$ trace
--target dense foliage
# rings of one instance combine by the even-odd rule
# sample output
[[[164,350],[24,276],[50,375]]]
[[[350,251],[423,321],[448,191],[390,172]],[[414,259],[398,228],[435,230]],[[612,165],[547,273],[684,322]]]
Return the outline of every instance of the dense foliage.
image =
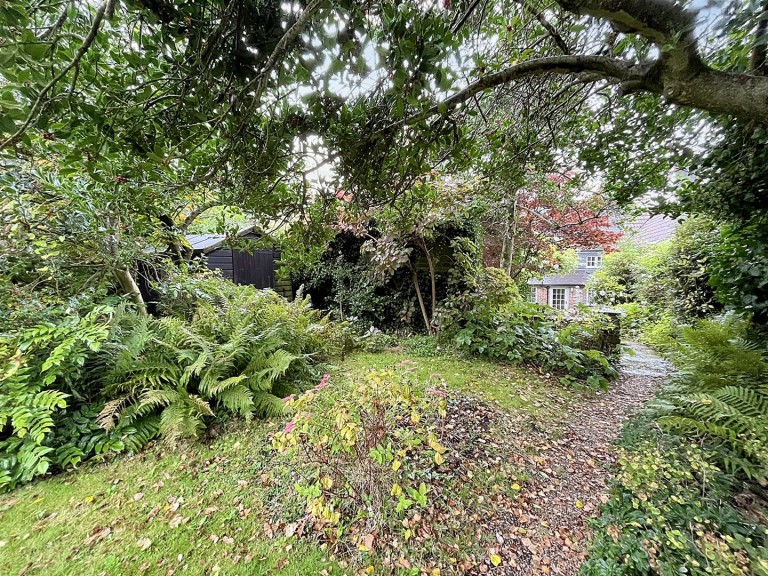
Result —
[[[598,532],[583,574],[677,574],[681,565],[691,574],[768,574],[767,524],[760,511],[768,469],[766,462],[766,350],[752,340],[747,323],[732,319],[703,320],[684,330],[667,348],[679,371],[663,386],[658,398],[623,431],[618,473],[611,498],[597,524]]]
[[[751,340],[746,323],[730,319],[725,321],[702,321],[689,328],[682,329],[678,343],[671,350],[672,357],[679,368],[679,372],[667,387],[656,408],[663,415],[659,420],[662,425],[686,436],[701,436],[707,439],[717,455],[719,465],[728,472],[745,474],[749,478],[763,485],[768,484],[768,431],[766,427],[766,415],[768,411],[768,390],[765,385],[768,374],[768,359],[763,345]]]
[[[263,292],[215,279],[188,280],[164,307],[172,314],[158,318],[102,307],[62,322],[41,324],[2,338],[0,348],[4,375],[0,389],[0,421],[5,429],[0,445],[0,487],[12,487],[54,469],[72,466],[90,456],[111,451],[136,450],[158,436],[171,443],[196,436],[216,419],[226,416],[280,415],[285,410],[281,397],[298,390],[317,374],[319,355],[338,352],[343,344],[342,331],[303,300],[289,302],[270,291]]]
[[[461,320],[449,327],[448,332],[458,348],[499,360],[515,363],[524,362],[558,375],[563,383],[585,382],[592,387],[607,387],[608,383],[617,373],[611,362],[617,343],[607,344],[604,335],[613,329],[611,321],[602,315],[586,310],[580,310],[581,317],[571,319],[571,324],[555,311],[523,301],[512,287],[511,279],[502,271],[487,269],[479,277],[468,298],[462,300],[465,306],[461,311]]]
[[[440,383],[413,382],[406,373],[372,372],[344,394],[326,389],[330,377],[326,375],[314,390],[288,402],[295,414],[284,430],[276,435],[273,442],[278,451],[287,451],[297,457],[297,463],[306,473],[296,488],[314,521],[316,529],[333,542],[346,533],[361,539],[367,534],[393,530],[394,536],[406,542],[410,537],[409,531],[398,526],[411,508],[426,509],[429,496],[422,474],[425,460],[437,467],[444,463],[446,449],[438,440],[440,414],[445,417],[445,393],[432,388]]]

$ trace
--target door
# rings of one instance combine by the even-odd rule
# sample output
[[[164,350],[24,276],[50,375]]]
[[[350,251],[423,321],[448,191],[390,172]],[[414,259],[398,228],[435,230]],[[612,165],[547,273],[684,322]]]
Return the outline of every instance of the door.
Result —
[[[568,306],[568,292],[567,288],[554,287],[550,289],[550,300],[549,305],[556,309],[566,309]]]
[[[274,256],[272,250],[257,250],[251,253],[243,252],[233,252],[234,283],[252,285],[257,288],[274,288],[275,284],[275,277]]]

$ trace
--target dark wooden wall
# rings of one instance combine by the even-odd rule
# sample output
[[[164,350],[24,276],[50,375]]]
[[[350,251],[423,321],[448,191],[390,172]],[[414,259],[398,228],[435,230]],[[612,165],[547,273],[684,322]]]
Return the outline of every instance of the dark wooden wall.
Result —
[[[251,285],[257,288],[270,288],[287,298],[292,298],[292,286],[290,280],[282,279],[276,279],[276,270],[279,266],[280,252],[268,249],[256,250],[250,253],[246,252],[233,251],[228,248],[221,248],[210,252],[207,256],[207,268],[214,270],[220,270],[224,277],[233,281],[238,284]]]
[[[231,249],[225,248],[211,251],[207,256],[207,267],[212,270],[220,270],[224,277],[230,280],[234,280],[233,253]]]

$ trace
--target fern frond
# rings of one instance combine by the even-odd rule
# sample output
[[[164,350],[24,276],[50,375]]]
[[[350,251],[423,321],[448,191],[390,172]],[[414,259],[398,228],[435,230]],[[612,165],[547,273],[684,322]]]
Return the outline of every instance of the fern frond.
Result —
[[[282,416],[286,414],[288,409],[286,405],[281,399],[274,395],[267,392],[259,391],[253,393],[253,399],[254,413],[262,417],[273,418]]]
[[[247,387],[240,385],[236,385],[223,390],[218,394],[217,399],[226,409],[235,414],[239,414],[246,417],[250,417],[254,410],[253,394]]]

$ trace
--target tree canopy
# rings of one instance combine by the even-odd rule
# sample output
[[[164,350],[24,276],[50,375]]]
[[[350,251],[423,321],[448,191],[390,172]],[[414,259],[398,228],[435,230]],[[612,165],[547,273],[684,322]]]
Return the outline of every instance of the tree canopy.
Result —
[[[674,173],[690,173],[698,159],[735,138],[723,128],[736,121],[748,139],[768,122],[768,80],[765,75],[768,11],[762,3],[726,1],[702,5],[661,0],[535,0],[400,2],[230,0],[224,1],[107,0],[102,3],[11,0],[0,6],[0,140],[4,216],[14,272],[39,286],[55,282],[53,269],[76,278],[74,292],[112,278],[125,293],[137,295],[131,267],[150,254],[169,254],[179,262],[188,255],[181,234],[207,211],[229,206],[245,212],[269,234],[283,228],[300,235],[295,245],[315,243],[328,236],[316,227],[335,217],[340,191],[365,208],[392,202],[433,169],[493,184],[509,194],[522,189],[532,174],[575,168],[582,185],[623,201],[656,194],[668,206]]]

